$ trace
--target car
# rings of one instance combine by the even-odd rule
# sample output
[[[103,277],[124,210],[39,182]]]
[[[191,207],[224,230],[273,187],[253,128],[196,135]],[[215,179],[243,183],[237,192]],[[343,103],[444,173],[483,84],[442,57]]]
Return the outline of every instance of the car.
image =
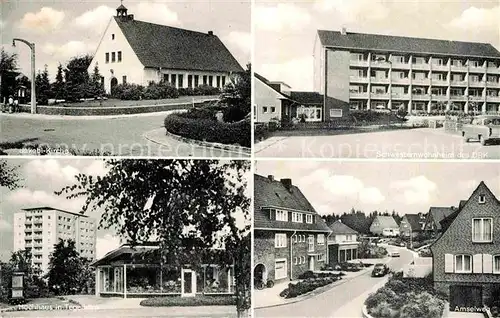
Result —
[[[470,139],[474,139],[479,141],[481,145],[485,145],[491,141],[500,141],[500,116],[494,115],[481,115],[473,118],[470,123],[462,124],[462,136],[465,142],[469,142]]]
[[[389,269],[387,265],[382,263],[376,263],[374,267],[371,274],[372,277],[382,277],[386,275],[389,271]]]
[[[389,251],[389,256],[392,257],[400,257],[400,253],[396,251],[391,251],[390,253]]]

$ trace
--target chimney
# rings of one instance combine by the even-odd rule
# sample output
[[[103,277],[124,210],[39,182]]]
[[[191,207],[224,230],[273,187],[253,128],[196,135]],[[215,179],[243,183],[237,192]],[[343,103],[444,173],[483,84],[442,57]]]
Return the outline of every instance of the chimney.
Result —
[[[272,175],[268,175],[268,179],[271,181],[274,181],[274,176]]]
[[[280,180],[284,187],[289,191],[291,191],[292,185],[292,180],[288,178],[285,178]]]
[[[342,27],[341,31],[341,35],[347,35],[347,32],[345,27]]]
[[[130,21],[134,20],[134,15],[133,14],[129,14],[128,16],[128,20],[130,20]]]
[[[208,31],[208,35],[213,35],[213,31]]]

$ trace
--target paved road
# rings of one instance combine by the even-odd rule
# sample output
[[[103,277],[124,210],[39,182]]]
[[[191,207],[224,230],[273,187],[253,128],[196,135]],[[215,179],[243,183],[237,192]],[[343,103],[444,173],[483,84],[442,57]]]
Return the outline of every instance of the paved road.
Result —
[[[299,302],[281,306],[267,308],[257,309],[253,312],[255,317],[335,317],[341,318],[352,317],[351,312],[360,313],[361,307],[357,307],[356,301],[352,303],[353,308],[349,307],[351,302],[384,280],[384,278],[372,278],[370,272],[354,278],[328,291],[311,298]],[[395,271],[401,270],[403,266],[411,262],[413,256],[410,251],[401,249],[401,257],[397,258],[391,258],[388,263],[388,266]],[[344,312],[340,313],[341,308]]]
[[[479,142],[472,142],[466,143],[458,136],[449,134],[440,129],[421,128],[423,129],[399,130],[352,134],[333,135],[327,136],[273,137],[256,145],[255,157],[278,157],[285,158],[294,157],[299,158],[303,157],[328,158],[360,158],[393,159],[500,159],[500,145],[481,146]]]
[[[134,317],[146,318],[165,317],[208,317],[213,318],[237,317],[234,307],[219,307],[215,306],[213,307],[147,307],[132,309],[111,309],[89,310],[70,310],[48,311],[5,312],[1,313],[2,317],[61,317],[84,318],[111,318]]]
[[[88,119],[71,117],[72,118],[33,118],[32,116],[0,115],[0,144],[30,140],[34,143],[46,145],[55,150],[50,154],[61,155],[57,150],[70,148],[79,149],[79,154],[87,154],[91,151],[109,152],[114,155],[131,156],[206,157],[238,157],[234,153],[215,148],[208,148],[186,143],[165,136],[166,143],[162,145],[156,144],[145,139],[143,134],[154,129],[162,128],[166,113],[156,113],[125,117]],[[14,151],[13,154],[30,154],[28,153],[21,153]]]

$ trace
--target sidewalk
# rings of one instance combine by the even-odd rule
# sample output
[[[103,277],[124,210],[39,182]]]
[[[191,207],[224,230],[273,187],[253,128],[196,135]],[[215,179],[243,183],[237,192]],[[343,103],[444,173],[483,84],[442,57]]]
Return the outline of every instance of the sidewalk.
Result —
[[[48,120],[97,120],[122,118],[141,117],[166,116],[173,113],[181,112],[185,112],[187,110],[181,109],[177,110],[171,110],[158,112],[154,112],[133,114],[107,115],[88,115],[82,116],[60,115],[48,115],[42,114],[20,113],[12,113],[12,114],[0,112],[0,116],[10,117],[31,119]]]
[[[289,283],[295,283],[298,281],[289,281],[277,284],[272,288],[268,288],[261,290],[254,290],[253,297],[254,309],[273,307],[294,303],[302,301],[320,294],[345,283],[346,283],[355,278],[373,270],[373,265],[357,272],[344,272],[346,275],[339,280],[329,285],[317,289],[309,293],[293,298],[287,299],[279,296],[280,292],[287,288]],[[363,260],[363,262],[373,264],[390,261],[389,257],[384,259],[369,259]]]
[[[140,305],[141,301],[145,299],[145,298],[114,298],[106,298],[90,295],[69,295],[67,296],[63,296],[67,299],[69,299],[78,303],[84,308],[81,309],[90,309],[94,310],[107,309],[124,309],[145,308]]]

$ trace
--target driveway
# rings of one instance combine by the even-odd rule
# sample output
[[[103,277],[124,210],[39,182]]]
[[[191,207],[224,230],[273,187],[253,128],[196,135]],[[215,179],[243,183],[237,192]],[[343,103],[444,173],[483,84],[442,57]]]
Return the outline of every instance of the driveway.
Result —
[[[255,145],[255,157],[304,158],[360,158],[383,159],[500,159],[500,145],[493,145],[483,146],[476,142],[465,143],[459,136],[446,133],[443,129],[420,128],[420,129],[397,130],[363,133],[333,135],[278,137],[272,137]]]
[[[274,307],[258,309],[254,310],[254,317],[347,317],[360,317],[361,307],[364,301],[361,296],[365,296],[367,291],[373,291],[374,288],[381,286],[386,278],[375,278],[371,277],[371,273],[369,272],[354,278],[348,282],[337,286],[332,289],[311,298],[295,303]],[[407,264],[411,262],[413,258],[413,254],[409,251],[405,249],[401,249],[401,257],[388,259],[388,266],[395,271],[401,270]]]

